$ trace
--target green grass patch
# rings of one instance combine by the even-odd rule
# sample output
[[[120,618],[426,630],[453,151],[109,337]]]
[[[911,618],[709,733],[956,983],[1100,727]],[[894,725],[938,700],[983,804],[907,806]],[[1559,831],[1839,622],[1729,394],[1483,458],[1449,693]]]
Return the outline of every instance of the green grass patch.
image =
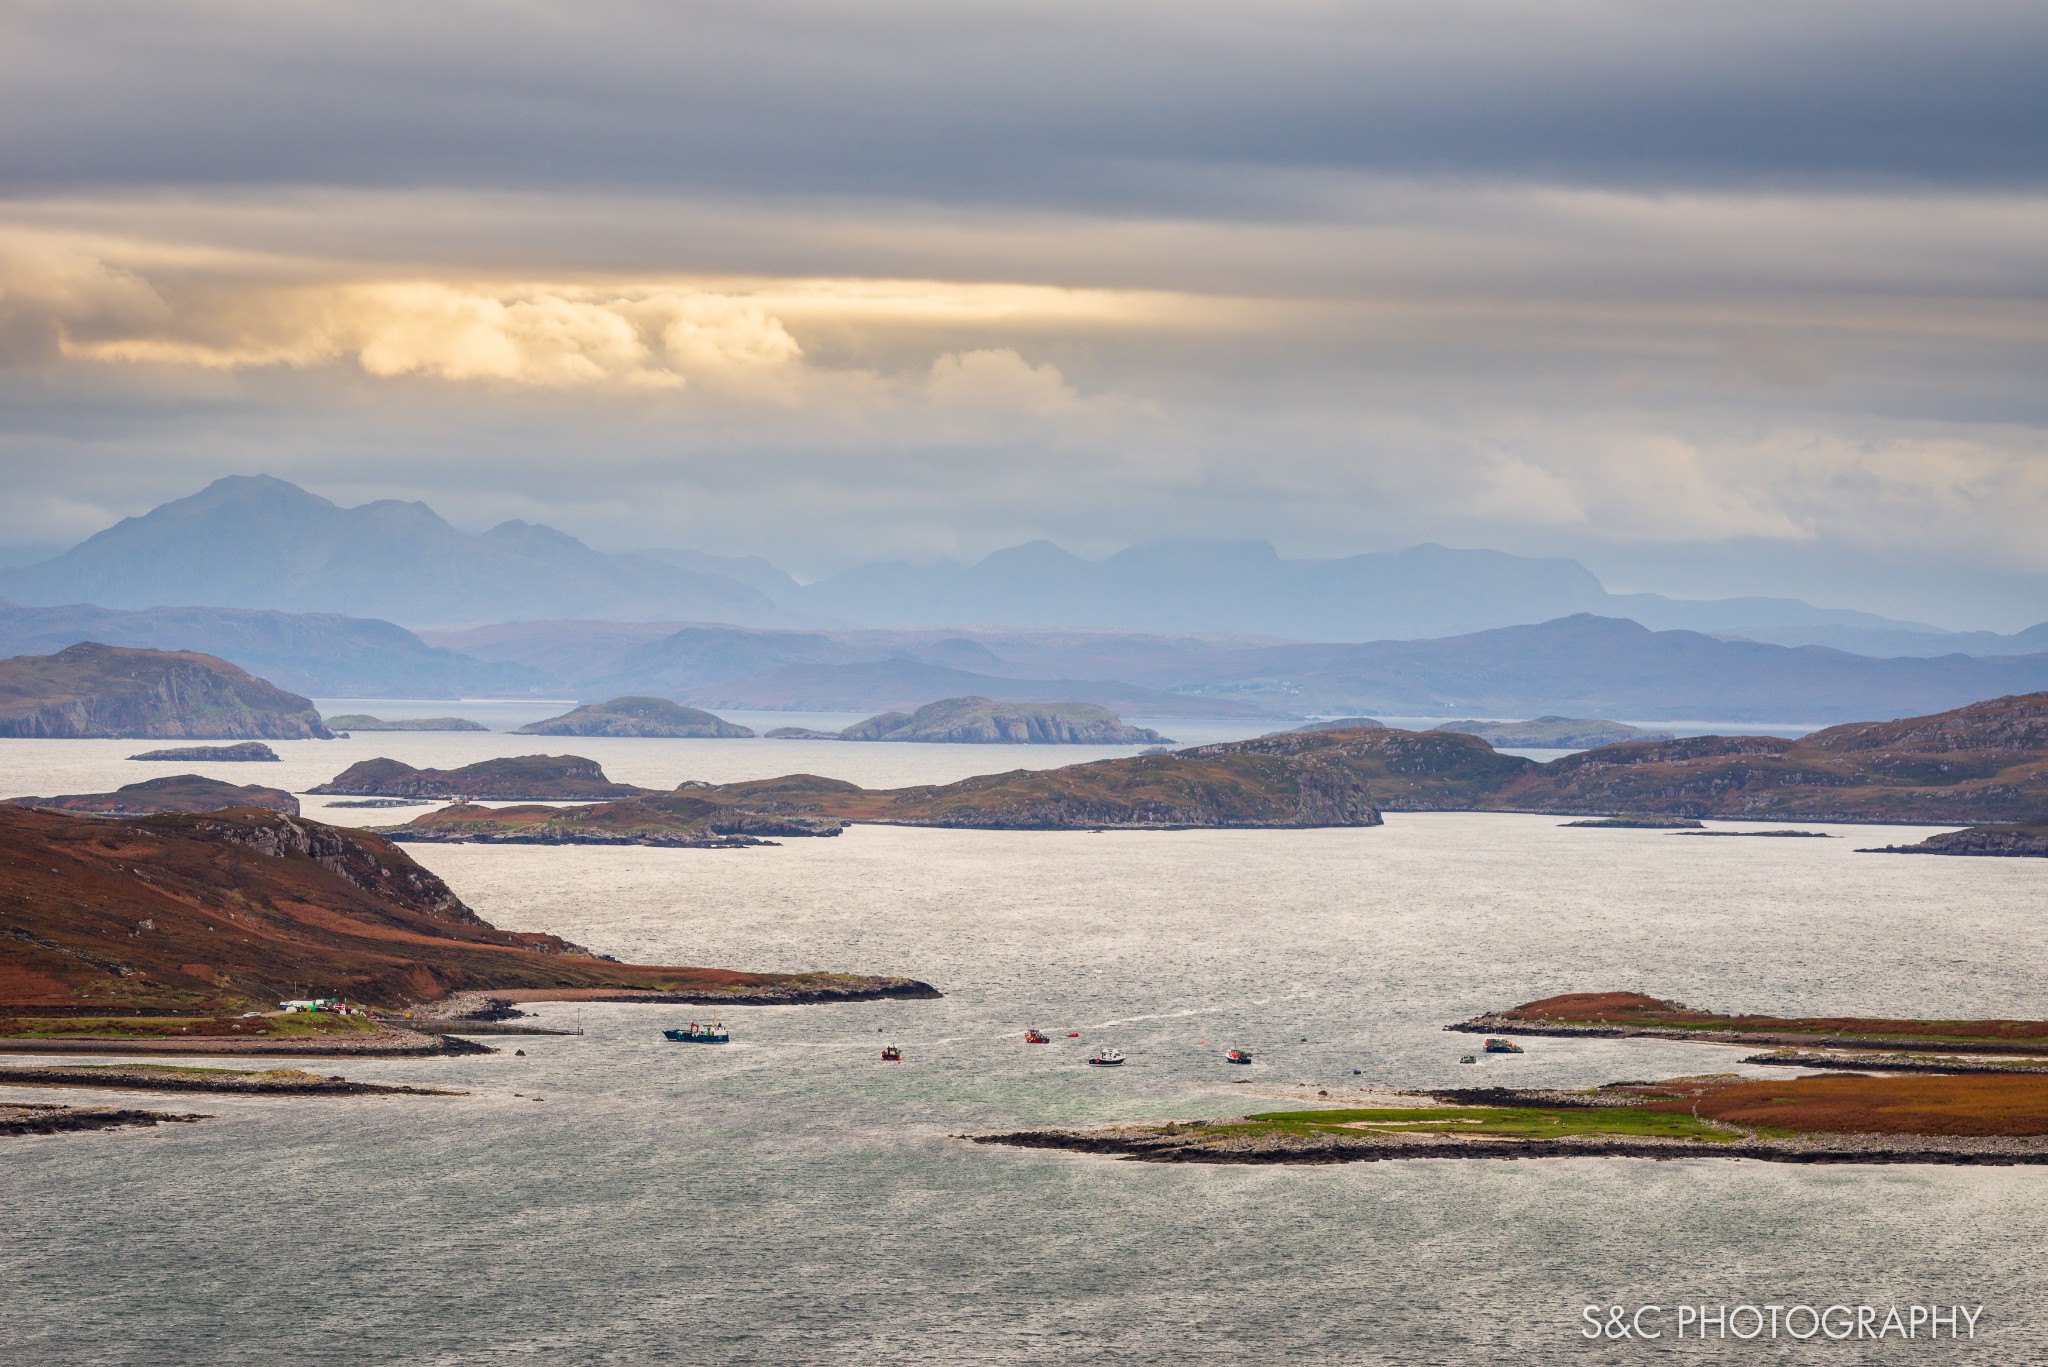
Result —
[[[1243,1124],[1209,1127],[1211,1132],[1232,1134],[1277,1133],[1306,1137],[1319,1134],[1410,1133],[1490,1136],[1525,1139],[1552,1139],[1583,1135],[1671,1138],[1726,1144],[1743,1137],[1740,1133],[1683,1115],[1647,1111],[1632,1107],[1548,1108],[1497,1107],[1335,1109],[1265,1113],[1249,1116]]]
[[[74,1039],[247,1038],[288,1039],[378,1032],[380,1026],[370,1018],[322,1013],[291,1013],[247,1019],[236,1017],[13,1017],[0,1020],[0,1037],[23,1039]]]

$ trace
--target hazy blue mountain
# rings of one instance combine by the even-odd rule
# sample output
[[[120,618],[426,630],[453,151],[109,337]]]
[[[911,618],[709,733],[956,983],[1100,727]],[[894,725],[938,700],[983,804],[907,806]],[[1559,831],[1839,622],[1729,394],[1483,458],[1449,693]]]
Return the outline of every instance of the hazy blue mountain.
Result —
[[[633,552],[635,556],[654,560],[692,572],[723,577],[748,585],[772,599],[785,604],[793,601],[802,593],[800,584],[785,571],[759,556],[724,556],[686,549],[662,548]]]
[[[1816,723],[1896,717],[1938,711],[1993,697],[2048,689],[2048,655],[1873,659],[1818,646],[1794,647],[1726,640],[1690,631],[1652,631],[1632,621],[1581,614],[1558,620],[1427,641],[1386,641],[1357,645],[1285,645],[1222,653],[1163,672],[1134,671],[1132,681],[1301,712],[1417,716],[1531,717],[1547,713],[1618,720]]]
[[[555,529],[514,520],[475,536],[454,528],[422,503],[385,500],[346,509],[280,479],[236,476],[109,528],[50,561],[0,571],[0,593],[26,604],[94,603],[122,609],[181,604],[335,612],[422,625],[461,625],[527,617],[659,618],[773,624],[797,620],[748,584],[643,557],[603,555]]]
[[[1952,634],[1937,627],[1783,598],[1679,599],[1653,593],[1613,594],[1577,561],[1427,545],[1327,560],[1281,558],[1270,544],[1256,541],[1175,541],[1136,546],[1101,561],[1087,561],[1043,540],[996,552],[975,564],[875,564],[844,572],[800,590],[766,589],[787,605],[878,627],[1007,626],[1096,628],[1148,633],[1240,632],[1305,641],[1340,642],[1435,638],[1589,612],[1636,620],[1655,629],[1682,629],[1789,644],[1825,643],[1868,653],[1932,655],[1956,652],[2014,654],[2048,648],[2048,643],[1984,633]]]
[[[80,642],[169,650],[193,650],[216,656],[290,691],[327,697],[444,697],[533,691],[544,676],[528,666],[512,662],[488,662],[431,645],[391,622],[334,615],[211,608],[157,608],[133,612],[79,604],[41,608],[0,605],[0,657],[50,654]]]

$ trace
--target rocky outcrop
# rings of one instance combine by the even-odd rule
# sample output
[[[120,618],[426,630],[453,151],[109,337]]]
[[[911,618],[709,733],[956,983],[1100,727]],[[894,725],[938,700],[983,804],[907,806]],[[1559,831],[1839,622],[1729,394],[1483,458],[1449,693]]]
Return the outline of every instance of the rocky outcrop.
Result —
[[[565,714],[518,728],[513,734],[560,736],[595,736],[641,738],[751,738],[755,734],[751,729],[724,721],[714,714],[657,697],[631,696],[579,707]]]
[[[511,801],[589,801],[641,796],[651,790],[610,782],[596,761],[573,755],[554,756],[534,755],[483,761],[451,770],[419,769],[386,757],[356,763],[328,783],[309,790],[314,794],[329,795]]]
[[[0,661],[0,737],[215,739],[282,739],[331,738],[331,734],[308,699],[282,690],[217,657],[191,652],[120,648],[87,642],[47,656],[23,656]]]
[[[291,792],[257,785],[236,785],[192,774],[165,777],[127,785],[111,793],[16,798],[5,800],[11,805],[102,816],[142,816],[163,813],[204,813],[233,807],[265,809],[296,816],[301,806]]]
[[[145,752],[129,756],[130,760],[147,761],[207,762],[281,762],[278,754],[266,744],[252,741],[225,746],[210,747],[202,746],[169,748]]]
[[[1975,827],[1936,834],[1914,844],[1880,847],[1860,852],[1996,857],[2048,857],[2048,821],[2034,823]]]

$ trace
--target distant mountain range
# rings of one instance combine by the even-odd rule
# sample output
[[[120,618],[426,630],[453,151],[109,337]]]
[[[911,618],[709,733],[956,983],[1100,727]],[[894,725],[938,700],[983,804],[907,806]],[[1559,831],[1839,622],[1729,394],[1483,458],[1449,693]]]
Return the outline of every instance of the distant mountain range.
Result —
[[[197,607],[127,611],[84,605],[29,608],[0,604],[0,657],[50,654],[80,642],[170,650],[193,650],[220,657],[291,691],[328,697],[451,697],[536,692],[550,675],[522,664],[494,663],[433,646],[390,622],[337,615]]]
[[[1946,632],[1934,626],[1777,598],[1682,600],[1655,594],[1614,594],[1576,561],[1427,545],[1333,559],[1287,559],[1258,541],[1174,541],[1135,546],[1100,561],[1085,560],[1043,540],[999,551],[971,564],[869,564],[805,586],[766,560],[670,548],[606,555],[551,527],[513,521],[474,536],[451,526],[423,503],[386,500],[347,509],[276,478],[237,476],[109,528],[50,560],[0,570],[0,595],[33,606],[89,603],[117,609],[202,606],[380,618],[419,630],[553,619],[666,626],[643,637],[649,642],[685,623],[755,627],[1078,628],[1150,635],[1248,633],[1273,641],[1366,642],[1439,638],[1585,613],[1780,645],[1820,644],[1868,655],[2019,655],[2048,651],[2048,622],[2015,635]],[[987,663],[963,658],[928,662],[976,673]]]
[[[214,606],[340,613],[420,625],[470,624],[528,617],[661,618],[792,625],[808,622],[737,579],[642,556],[603,554],[552,528],[512,520],[476,536],[457,530],[422,503],[386,500],[346,509],[280,479],[237,476],[216,481],[201,492],[128,519],[41,564],[0,570],[0,595],[31,605],[91,603],[107,607]]]
[[[1092,702],[1131,716],[1369,715],[1530,717],[1547,714],[1617,720],[1814,723],[1935,711],[1997,696],[2048,689],[2048,655],[1874,659],[1831,649],[1725,640],[1690,631],[1652,631],[1633,621],[1579,614],[1551,621],[1432,640],[1336,645],[1270,644],[1242,637],[1150,636],[1113,632],[806,632],[691,626],[637,645],[629,634],[558,622],[495,626],[471,632],[428,633],[436,644],[474,651],[491,662],[537,668],[585,648],[583,672],[561,683],[582,697],[653,693],[702,707],[833,711],[910,710],[924,701],[967,693],[1009,702]]]

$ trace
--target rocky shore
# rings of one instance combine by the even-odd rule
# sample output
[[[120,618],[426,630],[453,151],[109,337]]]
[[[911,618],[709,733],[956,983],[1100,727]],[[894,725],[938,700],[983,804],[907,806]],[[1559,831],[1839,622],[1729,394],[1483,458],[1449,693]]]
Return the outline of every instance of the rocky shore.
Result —
[[[830,974],[809,974],[765,982],[707,986],[704,990],[558,989],[522,989],[460,993],[414,1009],[413,1016],[427,1029],[446,1023],[503,1021],[520,1014],[514,1008],[522,1004],[556,1002],[680,1005],[775,1006],[854,1002],[889,999],[928,1000],[944,996],[938,989],[923,981],[897,977]]]
[[[142,1065],[129,1067],[53,1067],[0,1069],[0,1085],[268,1095],[384,1095],[459,1096],[467,1093],[438,1089],[356,1082],[337,1076],[322,1076],[289,1067],[258,1072],[222,1069],[167,1068],[162,1066]]]
[[[1834,1053],[1795,1049],[1782,1049],[1767,1053],[1748,1056],[1740,1061],[1744,1064],[1862,1072],[1900,1072],[1942,1074],[2048,1074],[2048,1057],[2018,1058],[1987,1058],[1963,1055],[1939,1057],[1905,1053]]]
[[[1878,1036],[1840,1035],[1796,1032],[1696,1029],[1594,1022],[1545,1021],[1538,1023],[1510,1014],[1488,1013],[1443,1027],[1448,1031],[1482,1035],[1596,1038],[1651,1038],[1702,1043],[1799,1047],[1808,1046],[1886,1051],[1897,1049],[1903,1040]],[[1964,1054],[2035,1054],[2042,1051],[2041,1041],[1949,1040],[1912,1038],[1910,1042],[1914,1050]]]
[[[193,1036],[137,1037],[105,1036],[17,1037],[0,1039],[0,1052],[39,1054],[111,1054],[330,1058],[335,1057],[416,1057],[496,1052],[488,1047],[459,1037],[387,1028],[376,1032],[282,1038],[273,1037]]]
[[[1430,1134],[1226,1134],[1215,1129],[1235,1122],[1219,1121],[1087,1130],[1047,1130],[964,1137],[976,1143],[1104,1155],[1142,1162],[1228,1164],[1327,1164],[1411,1159],[1640,1158],[1659,1160],[1710,1158],[1812,1164],[1921,1164],[1995,1166],[2048,1164],[2048,1138],[1913,1136],[1845,1134],[1782,1139],[1751,1136],[1725,1143],[1645,1137],[1579,1136],[1546,1140]]]
[[[134,1126],[148,1127],[164,1123],[188,1123],[211,1119],[208,1115],[166,1113],[135,1109],[52,1105],[0,1105],[0,1136],[49,1135]]]

